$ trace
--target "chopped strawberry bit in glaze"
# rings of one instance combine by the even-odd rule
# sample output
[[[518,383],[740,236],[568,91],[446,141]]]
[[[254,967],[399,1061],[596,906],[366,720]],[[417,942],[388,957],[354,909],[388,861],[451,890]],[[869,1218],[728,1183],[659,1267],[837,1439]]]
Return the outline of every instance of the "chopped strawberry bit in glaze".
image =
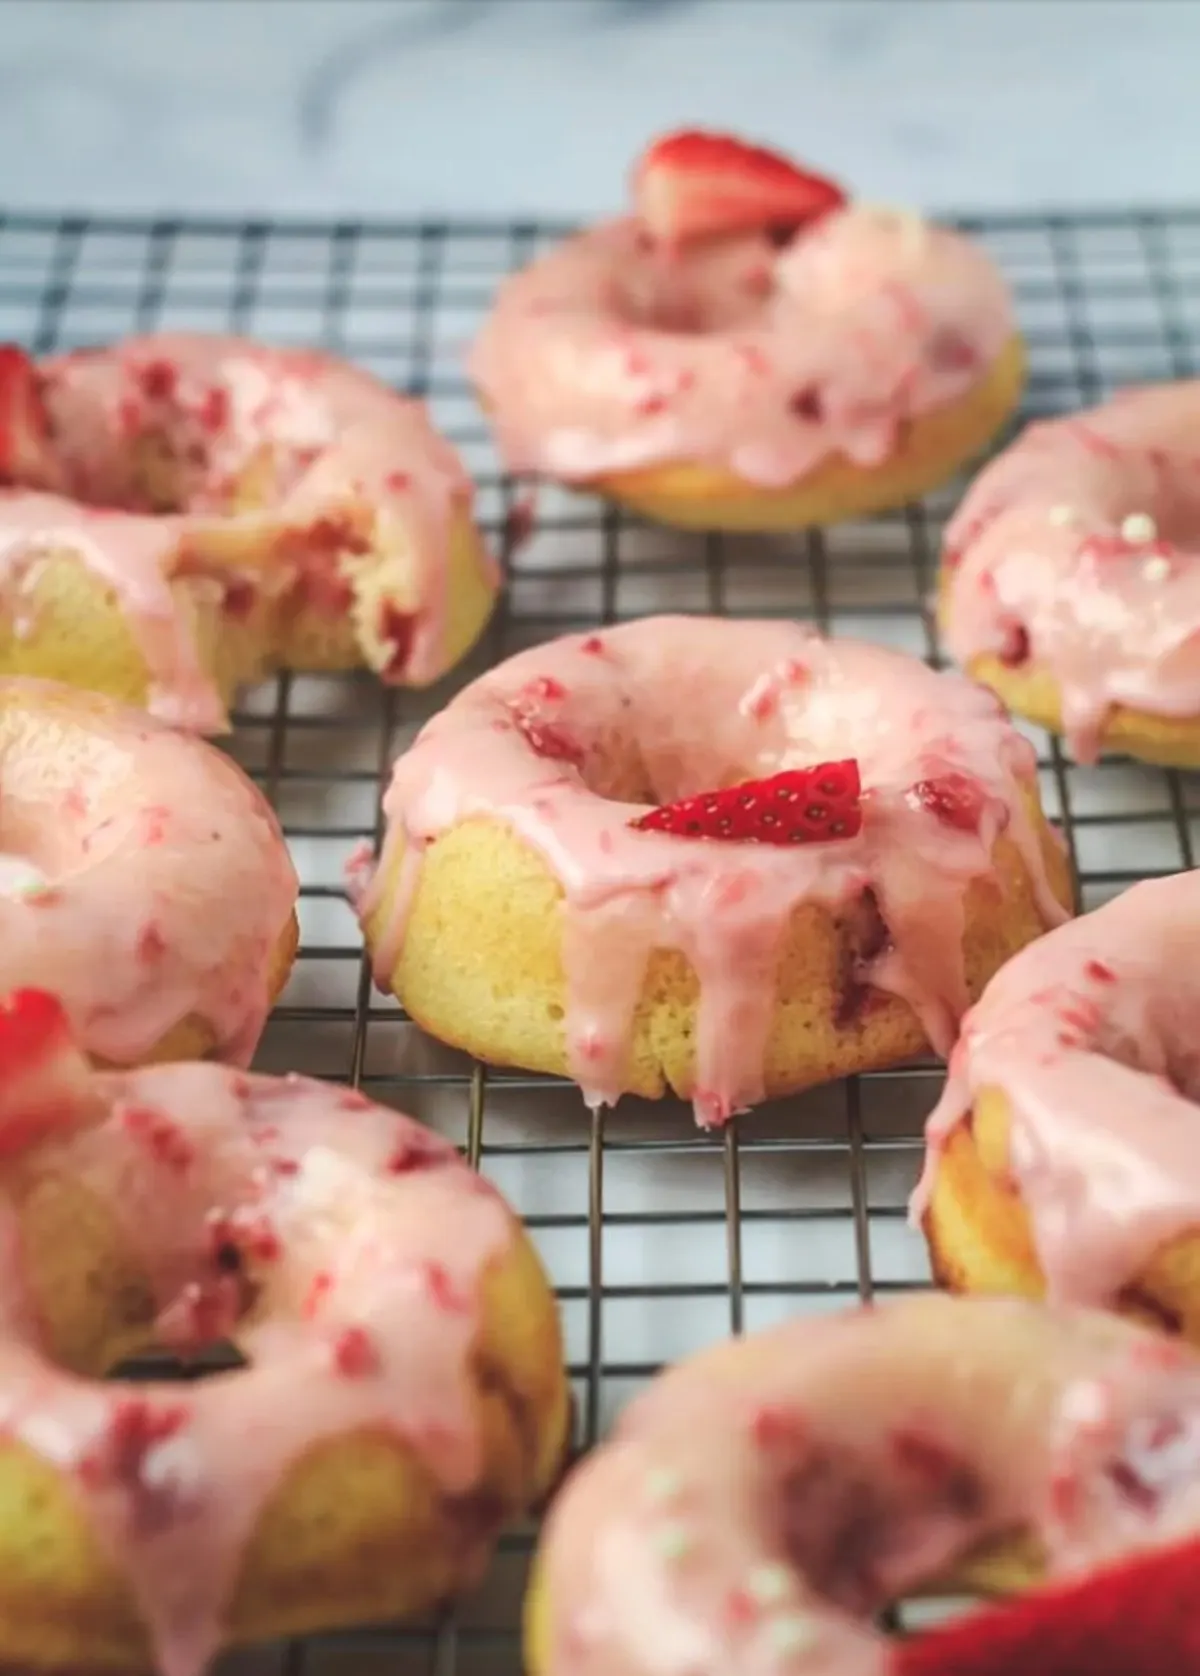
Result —
[[[1029,660],[1031,649],[1029,631],[1022,625],[1013,624],[1007,628],[1003,644],[997,653],[998,660],[1007,668],[1019,668]]]
[[[421,1274],[426,1290],[437,1308],[451,1314],[463,1314],[471,1309],[471,1299],[456,1285],[446,1266],[434,1261],[421,1264]]]
[[[181,1128],[162,1112],[147,1106],[131,1105],[119,1109],[119,1120],[122,1126],[148,1153],[155,1162],[176,1173],[185,1173],[195,1161],[196,1153],[194,1145]]]
[[[411,488],[412,480],[410,474],[400,471],[392,471],[385,476],[384,485],[388,492],[396,494],[404,493]]]
[[[159,1343],[181,1355],[193,1355],[210,1346],[227,1340],[232,1336],[243,1309],[240,1256],[234,1247],[220,1249],[216,1260],[220,1272],[201,1283],[189,1282],[161,1312],[155,1323],[155,1336]]]
[[[752,1417],[751,1429],[754,1442],[759,1448],[770,1451],[783,1449],[790,1450],[805,1446],[811,1437],[810,1429],[799,1412],[767,1404]]]
[[[79,1467],[81,1477],[90,1485],[97,1485],[111,1479],[134,1483],[142,1478],[147,1456],[158,1445],[177,1435],[187,1423],[190,1411],[184,1402],[155,1402],[148,1398],[124,1397],[116,1401],[107,1429],[97,1445],[82,1458]]]
[[[588,655],[601,656],[605,654],[605,645],[600,635],[592,635],[585,638],[580,644],[580,651]]]
[[[744,365],[750,373],[756,376],[766,376],[770,371],[770,361],[762,349],[755,345],[744,344],[739,346],[737,352]]]
[[[90,1090],[89,1063],[77,1046],[60,1000],[44,991],[27,989],[14,992],[0,1006],[0,1155],[15,1153],[56,1131],[72,1127],[80,1113],[87,1108]]]
[[[211,435],[219,434],[228,424],[230,412],[230,401],[228,391],[221,386],[214,386],[207,391],[199,407],[197,416],[203,429]]]
[[[333,1357],[335,1368],[340,1375],[351,1379],[367,1377],[379,1371],[380,1367],[379,1353],[374,1341],[363,1327],[355,1325],[344,1329],[334,1342]]]
[[[170,362],[165,360],[155,360],[147,363],[138,370],[137,377],[141,390],[147,399],[153,401],[168,401],[176,391],[178,376],[177,368]]]
[[[264,1262],[273,1262],[281,1256],[282,1247],[278,1234],[267,1218],[251,1210],[240,1209],[229,1215],[215,1210],[208,1218],[210,1250],[214,1258],[223,1247],[232,1246],[242,1257]]]
[[[144,926],[138,936],[136,947],[136,957],[140,964],[156,964],[166,952],[166,942],[158,925],[152,922]]]
[[[334,1283],[332,1274],[323,1271],[314,1275],[301,1306],[301,1316],[308,1321],[316,1316],[333,1289]]]
[[[861,784],[857,762],[851,759],[804,769],[788,770],[771,777],[687,798],[653,809],[630,824],[637,830],[667,833],[680,838],[763,843],[782,846],[847,839],[859,833],[862,823]]]
[[[380,672],[383,679],[392,680],[401,678],[410,660],[417,623],[417,616],[411,612],[405,612],[389,601],[384,601],[380,608],[377,629],[379,640],[387,650],[386,659]]]
[[[908,794],[909,802],[926,810],[946,826],[972,834],[979,833],[985,802],[983,788],[970,776],[954,771],[915,783]]]
[[[979,357],[975,347],[960,333],[951,327],[944,327],[934,333],[928,344],[928,360],[936,370],[950,372],[964,372],[974,370],[978,365]]]
[[[789,402],[789,409],[798,418],[808,422],[819,423],[824,415],[824,403],[819,389],[815,386],[807,386],[792,396]]]
[[[665,410],[668,404],[665,397],[660,394],[651,394],[639,399],[636,405],[636,413],[642,417],[650,417],[658,415]]]

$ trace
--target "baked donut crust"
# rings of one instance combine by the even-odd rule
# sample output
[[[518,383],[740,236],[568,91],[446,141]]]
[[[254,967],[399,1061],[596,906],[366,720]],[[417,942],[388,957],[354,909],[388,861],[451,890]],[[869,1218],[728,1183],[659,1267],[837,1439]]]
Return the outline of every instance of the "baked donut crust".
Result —
[[[719,1122],[757,1100],[912,1056],[943,1034],[933,996],[976,995],[997,966],[1069,910],[1070,890],[1065,853],[1041,812],[1029,748],[980,694],[884,650],[822,640],[797,626],[663,618],[553,643],[512,660],[466,690],[399,761],[386,803],[389,835],[377,870],[351,879],[377,979],[433,1035],[490,1062],[572,1077],[596,1100],[675,1093],[692,1099],[702,1122]],[[878,675],[889,691],[881,710],[910,701],[925,718],[898,762],[890,757],[872,794],[873,733],[837,711],[826,723],[830,751],[854,749],[862,760],[867,803],[885,824],[875,838],[799,852],[668,839],[650,854],[645,835],[624,830],[649,790],[637,751],[651,749],[657,692],[669,710],[663,677],[719,695],[722,728],[735,715],[733,748],[705,743],[718,713],[705,707],[691,744],[680,730],[662,746],[668,775],[690,751],[686,774],[737,780],[728,760],[769,763],[806,724],[754,712],[778,669],[804,666],[814,713]],[[985,778],[998,813],[994,832],[946,835],[921,825],[884,837],[890,797],[903,815],[926,756],[920,727],[953,728],[958,714],[975,742],[956,762]],[[894,872],[906,847],[938,850],[922,875],[929,898],[908,920],[922,955],[887,918],[904,918]],[[543,763],[520,731],[526,723],[535,739],[593,731],[604,770]],[[736,914],[749,880],[755,908],[774,929],[769,954]],[[696,883],[696,924],[671,882],[676,873]],[[628,918],[591,917],[587,903],[624,902]],[[917,924],[945,912],[951,929],[943,944]],[[527,694],[547,690],[562,694],[529,721]],[[581,1005],[580,974],[612,971]],[[591,772],[611,775],[607,798],[587,792]],[[520,712],[510,761],[503,717]],[[880,958],[911,962],[888,982]],[[957,1002],[949,1000],[943,1047],[949,1047]],[[713,988],[723,1001],[720,1026],[710,1012]],[[823,741],[805,737],[804,750],[819,757]],[[634,735],[614,747],[612,726]],[[654,906],[670,896],[674,918]],[[529,824],[544,805],[546,826]]]
[[[0,444],[0,474],[16,487],[0,495],[0,671],[58,679],[96,690],[199,732],[222,732],[237,689],[279,670],[340,671],[366,666],[391,683],[422,687],[437,679],[470,649],[490,616],[499,576],[472,519],[473,489],[461,463],[416,403],[405,400],[361,370],[312,352],[271,350],[239,339],[161,333],[32,365],[0,356]],[[146,394],[151,375],[167,385],[166,395]],[[220,425],[205,422],[208,407],[220,412]]]
[[[215,1067],[181,1065],[129,1074],[100,1073],[88,1086],[102,1108],[79,1131],[46,1134],[0,1163],[0,1197],[19,1232],[20,1266],[40,1323],[33,1352],[0,1342],[0,1381],[14,1397],[32,1353],[47,1423],[58,1419],[58,1445],[47,1448],[30,1409],[18,1402],[0,1448],[0,1496],[14,1514],[0,1525],[0,1659],[23,1669],[126,1670],[155,1668],[195,1676],[220,1647],[411,1615],[441,1604],[480,1577],[500,1528],[548,1492],[563,1463],[570,1412],[556,1305],[542,1266],[518,1221],[445,1141],[354,1093],[305,1080],[239,1077]],[[163,1322],[186,1305],[203,1340],[214,1258],[203,1256],[203,1219],[183,1190],[166,1141],[195,1147],[201,1173],[219,1171],[208,1149],[242,1147],[250,1137],[254,1162],[277,1154],[297,1167],[229,1218],[247,1310],[225,1327],[250,1367],[193,1384],[99,1383],[99,1375],[163,1335]],[[125,1193],[144,1209],[148,1192],[170,1197],[190,1280],[180,1288],[180,1256],[133,1235],[130,1205],[115,1207],[110,1194],[121,1157]],[[102,1469],[104,1426],[119,1426],[130,1403],[178,1420],[166,1443]],[[303,1278],[332,1236],[345,1252],[382,1215],[377,1255],[311,1278],[310,1301],[301,1308],[283,1273]],[[321,1230],[323,1197],[304,1210],[309,1179],[332,1153],[341,1166],[329,1190],[363,1207],[341,1233]],[[341,1346],[360,1318],[383,1372],[345,1360]],[[286,1385],[286,1442],[256,1431]],[[405,1275],[444,1263],[428,1301],[406,1289]],[[424,1382],[439,1393],[442,1436],[427,1435]],[[177,1563],[190,1569],[192,1594],[163,1585]],[[414,1384],[394,1363],[400,1341],[421,1372]],[[128,1111],[152,1111],[159,1128],[132,1125]],[[380,1145],[406,1156],[382,1172]]]
[[[1200,380],[1126,390],[1099,408],[1030,425],[978,475],[947,528],[939,591],[939,614],[944,640],[958,663],[1015,711],[1065,739],[1073,755],[1084,762],[1110,750],[1168,766],[1200,766],[1200,586],[1194,556],[1200,521],[1193,440],[1200,417]]]
[[[649,1676],[666,1647],[700,1645],[722,1672],[783,1673],[807,1658],[827,1669],[897,1671],[869,1617],[901,1597],[958,1586],[984,1550],[1010,1554],[1004,1585],[1024,1582],[1025,1560],[1051,1579],[1109,1565],[1153,1541],[1185,1540],[1196,1524],[1194,1473],[1185,1467],[1135,1513],[1129,1504],[1156,1453],[1143,1440],[1156,1421],[1190,1430],[1196,1420],[1196,1356],[1108,1314],[1047,1308],[1016,1299],[959,1300],[925,1295],[796,1322],[714,1347],[664,1372],[622,1415],[612,1436],[572,1473],[543,1526],[526,1600],[524,1649],[531,1676]],[[1112,1429],[1094,1425],[1099,1400]],[[1108,1473],[1123,1475],[1129,1491],[1115,1490]]]
[[[1022,953],[993,982],[965,1021],[942,1102],[929,1121],[926,1169],[913,1202],[939,1283],[956,1292],[1019,1295],[1104,1306],[1200,1343],[1200,1182],[1186,1146],[1195,1065],[1188,1011],[1193,988],[1188,954],[1200,921],[1200,875],[1195,872],[1143,883]]]
[[[65,1001],[82,1044],[97,1064],[124,1065],[210,1057],[247,1064],[272,1006],[287,982],[298,944],[298,880],[277,821],[264,796],[232,760],[195,736],[181,735],[98,694],[51,682],[0,676],[0,991],[52,983]]]

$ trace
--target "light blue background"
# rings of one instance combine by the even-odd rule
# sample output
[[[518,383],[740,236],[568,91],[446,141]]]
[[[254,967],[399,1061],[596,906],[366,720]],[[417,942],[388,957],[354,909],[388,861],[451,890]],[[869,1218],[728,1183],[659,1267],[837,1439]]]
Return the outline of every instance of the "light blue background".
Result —
[[[733,127],[780,144],[839,174],[863,196],[947,208],[1200,200],[1200,5],[1191,0],[2,0],[0,11],[0,200],[10,206],[339,213],[596,213],[619,202],[624,167],[650,132],[686,120]]]

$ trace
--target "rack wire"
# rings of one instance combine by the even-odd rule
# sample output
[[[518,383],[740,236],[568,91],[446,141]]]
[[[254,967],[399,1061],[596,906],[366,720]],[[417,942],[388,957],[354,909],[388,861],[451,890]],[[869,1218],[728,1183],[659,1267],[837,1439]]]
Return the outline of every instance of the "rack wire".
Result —
[[[269,1026],[257,1064],[359,1084],[455,1139],[524,1217],[557,1286],[577,1400],[577,1445],[590,1447],[658,1368],[725,1334],[930,1283],[923,1242],[907,1228],[903,1208],[919,1167],[921,1126],[941,1083],[937,1066],[923,1062],[850,1080],[762,1109],[716,1138],[701,1136],[680,1104],[626,1101],[608,1115],[589,1116],[573,1088],[552,1079],[491,1071],[426,1038],[395,1003],[374,994],[341,882],[343,863],[360,840],[379,838],[379,795],[392,757],[456,687],[508,653],[556,634],[664,609],[801,617],[941,661],[928,609],[940,532],[962,483],[884,517],[786,537],[693,536],[654,528],[584,497],[543,491],[533,538],[518,544],[522,487],[501,475],[460,364],[500,279],[569,229],[541,224],[236,221],[25,215],[0,216],[0,333],[43,353],[157,327],[250,332],[272,342],[329,346],[428,402],[479,482],[481,520],[501,555],[509,584],[485,640],[454,676],[426,695],[388,693],[367,678],[284,678],[246,695],[229,748],[276,804],[301,875],[301,946],[294,974]],[[1093,402],[1120,385],[1194,374],[1200,354],[1200,210],[948,218],[988,247],[1011,278],[1030,348],[1032,372],[1020,421]],[[1193,866],[1200,820],[1200,781],[1115,759],[1082,769],[1036,729],[1045,801],[1067,835],[1083,906],[1092,907],[1139,878]],[[519,1671],[518,1612],[531,1534],[505,1539],[486,1584],[448,1619],[410,1630],[366,1630],[229,1658],[228,1669],[333,1676],[339,1671],[504,1676]]]

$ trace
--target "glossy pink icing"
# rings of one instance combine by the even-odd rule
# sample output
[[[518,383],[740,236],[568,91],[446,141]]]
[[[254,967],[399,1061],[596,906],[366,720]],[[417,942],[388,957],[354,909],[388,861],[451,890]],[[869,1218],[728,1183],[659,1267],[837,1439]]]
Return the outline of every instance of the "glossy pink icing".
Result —
[[[1064,732],[1076,758],[1095,758],[1110,707],[1121,704],[1166,718],[1200,717],[1200,445],[1200,380],[1128,390],[1102,408],[1032,425],[977,477],[947,530],[943,614],[947,647],[961,664],[990,652],[1019,667],[1027,661],[1049,671],[1060,689]]]
[[[1016,330],[1007,287],[989,258],[966,239],[901,212],[853,205],[801,230],[781,250],[765,235],[741,235],[666,252],[650,244],[633,218],[607,223],[570,239],[506,282],[470,356],[470,373],[486,402],[508,467],[572,481],[684,460],[727,469],[753,485],[775,490],[796,483],[838,454],[867,469],[889,458],[905,420],[964,396],[981,378]]]
[[[113,1063],[136,1062],[181,1020],[195,1015],[213,1028],[219,1058],[248,1063],[267,1018],[270,968],[297,901],[298,881],[274,814],[262,794],[230,759],[197,738],[172,733],[142,715],[54,683],[0,678],[0,993],[28,985],[60,994],[88,1051]]]
[[[384,677],[422,685],[444,672],[449,532],[455,514],[471,506],[473,488],[457,454],[433,429],[422,405],[401,397],[366,372],[317,351],[267,348],[239,338],[174,333],[130,338],[109,349],[76,351],[39,363],[38,381],[49,427],[35,466],[22,471],[23,487],[0,493],[0,604],[18,623],[39,558],[51,547],[72,549],[117,594],[134,631],[151,677],[150,710],[177,725],[213,732],[227,725],[219,695],[201,666],[192,627],[167,586],[172,578],[201,571],[232,618],[246,611],[247,590],[270,597],[284,613],[313,608],[335,620],[351,612],[355,566],[366,546],[384,546],[401,557],[373,628],[385,647]],[[183,484],[182,504],[168,515],[139,502],[133,446],[146,436],[164,440]],[[236,489],[249,467],[268,461],[261,507],[238,511]],[[205,541],[215,530],[241,545],[239,553],[215,561]],[[498,586],[493,560],[481,550],[480,560]]]
[[[223,1338],[235,1342],[250,1366],[190,1384],[103,1382],[74,1375],[47,1361],[40,1330],[31,1318],[18,1260],[0,1284],[0,1429],[71,1475],[82,1513],[125,1573],[150,1635],[162,1676],[196,1676],[226,1638],[225,1612],[259,1517],[287,1475],[313,1445],[362,1429],[393,1434],[418,1451],[452,1512],[463,1512],[465,1557],[479,1553],[483,1512],[471,1513],[484,1462],[470,1359],[478,1324],[480,1281],[512,1239],[512,1221],[502,1202],[449,1145],[405,1116],[370,1104],[358,1093],[294,1077],[271,1080],[192,1063],[94,1076],[78,1111],[58,1112],[59,1132],[19,1151],[23,1169],[76,1181],[105,1203],[154,1288],[162,1340],[189,1355]],[[19,1222],[0,1185],[0,1221],[7,1250],[20,1250]]]
[[[805,1317],[768,1333],[718,1346],[664,1373],[624,1412],[612,1439],[577,1468],[551,1509],[543,1534],[539,1571],[550,1623],[549,1651],[536,1676],[882,1676],[894,1668],[892,1647],[864,1622],[870,1612],[940,1575],[981,1541],[1025,1530],[1043,1540],[1052,1574],[1078,1571],[1200,1527],[1200,1359],[1107,1317],[1054,1312],[1011,1300],[955,1300],[929,1295],[826,1318]]]
[[[1023,796],[1035,785],[1035,755],[986,691],[885,648],[827,639],[796,623],[663,617],[563,639],[524,652],[471,684],[431,721],[397,763],[384,801],[388,839],[378,873],[358,868],[350,880],[361,918],[372,915],[398,848],[404,851],[402,885],[373,954],[377,981],[387,983],[402,948],[406,915],[426,847],[460,821],[486,814],[509,824],[546,862],[564,891],[562,934],[569,1006],[564,1024],[572,1074],[593,1103],[612,1103],[624,1090],[633,1011],[652,950],[678,949],[695,969],[700,987],[693,1100],[701,1123],[719,1123],[763,1098],[763,1054],[773,1011],[775,963],[792,910],[810,901],[841,907],[872,891],[891,941],[854,979],[905,998],[935,1046],[947,1051],[967,1002],[962,956],[963,896],[971,880],[992,875],[992,843],[1005,830],[1024,857],[1047,925],[1062,920]],[[629,828],[652,797],[655,802],[850,755],[858,758],[864,790],[864,825],[857,838],[793,848],[693,841]],[[948,824],[913,789],[948,774],[963,775],[980,810],[974,829]]]
[[[1195,951],[1200,933],[1200,871],[1137,884],[1109,903],[1023,951],[1002,969],[966,1018],[941,1100],[928,1122],[926,1170],[912,1202],[914,1219],[922,1217],[937,1174],[939,1154],[984,1090],[1001,1091],[1012,1111],[1009,1171],[1029,1217],[1039,1261],[1052,1299],[1110,1306],[1162,1243],[1200,1225],[1200,1158],[1196,1144],[1196,1099],[1200,1097],[1200,1046],[1195,1027],[1200,993]]]

